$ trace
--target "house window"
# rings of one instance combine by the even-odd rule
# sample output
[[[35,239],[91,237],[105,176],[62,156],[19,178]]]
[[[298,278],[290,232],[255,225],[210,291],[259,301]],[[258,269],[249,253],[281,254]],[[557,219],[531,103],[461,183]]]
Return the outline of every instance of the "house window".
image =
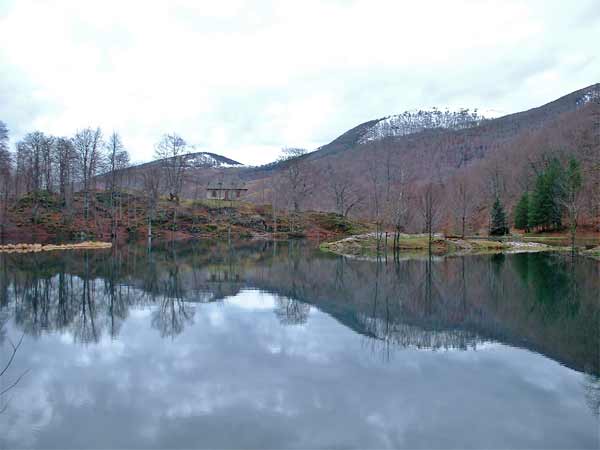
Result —
[[[238,189],[238,191],[236,191],[236,194],[237,198],[240,198],[241,193]]]
[[[217,192],[216,190],[212,190],[212,197],[215,198],[217,197]]]

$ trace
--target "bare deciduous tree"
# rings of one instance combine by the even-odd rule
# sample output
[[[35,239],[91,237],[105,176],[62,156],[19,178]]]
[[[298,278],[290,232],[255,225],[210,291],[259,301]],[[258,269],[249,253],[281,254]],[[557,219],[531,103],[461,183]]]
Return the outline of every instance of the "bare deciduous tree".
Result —
[[[161,167],[152,164],[148,169],[142,172],[142,184],[147,197],[146,196],[147,202],[146,208],[147,212],[147,231],[148,245],[151,245],[152,235],[152,222],[155,221],[158,202],[161,190]]]
[[[351,210],[360,204],[363,200],[362,192],[357,186],[349,172],[339,168],[334,168],[330,163],[325,170],[325,180],[331,193],[333,194],[337,213],[345,218],[347,218]]]
[[[179,197],[182,189],[186,166],[185,154],[187,145],[184,139],[176,134],[164,134],[161,139],[155,146],[155,158],[160,160],[165,179],[164,187],[168,192],[170,200],[174,201],[179,204]]]
[[[120,182],[122,179],[124,170],[129,164],[129,156],[123,145],[120,137],[117,132],[113,132],[109,137],[106,147],[107,153],[108,185],[108,190],[110,194],[111,233],[111,236],[115,237],[118,223],[116,209],[117,203],[121,201]]]
[[[92,188],[93,180],[100,166],[102,157],[102,133],[100,128],[93,129],[89,127],[78,131],[72,139],[72,143],[76,158],[78,171],[81,177],[83,196],[84,194],[84,204],[83,211],[85,220],[89,217],[90,205],[90,192]]]
[[[66,208],[68,216],[72,213],[71,209],[75,178],[75,165],[76,161],[74,148],[71,140],[64,137],[55,139],[55,157],[58,174],[58,189],[61,203]]]
[[[292,148],[288,147],[283,149],[279,161],[283,165],[284,171],[284,177],[282,181],[283,192],[292,208],[292,231],[294,231],[295,217],[299,212],[304,201],[310,193],[312,189],[312,185],[310,179],[311,165],[305,161],[306,150],[301,148]]]
[[[398,173],[398,182],[394,187],[390,194],[389,209],[394,229],[393,251],[396,259],[399,255],[400,239],[402,231],[407,227],[411,219],[411,209],[409,203],[410,199],[408,193],[407,184],[404,176],[404,172],[401,169]]]
[[[294,212],[299,212],[303,201],[310,191],[311,187],[308,177],[310,169],[304,158],[307,152],[305,149],[288,147],[283,149],[279,161],[284,164],[287,181],[288,192]]]
[[[459,225],[461,236],[464,240],[466,233],[466,228],[469,217],[472,213],[473,201],[472,190],[467,180],[461,179],[456,183],[454,190],[454,194],[452,199],[454,215]]]
[[[435,229],[441,217],[440,199],[441,186],[430,182],[425,188],[421,196],[419,204],[419,211],[423,221],[423,226],[428,238],[428,251],[431,255],[432,249],[432,245]]]
[[[16,190],[19,191],[19,187],[24,187],[24,190],[32,195],[32,221],[37,222],[40,193],[43,189],[51,188],[51,162],[49,157],[52,145],[52,137],[48,136],[41,132],[37,131],[25,135],[23,139],[17,143],[17,171],[16,175],[17,183]]]
[[[0,237],[2,237],[4,233],[4,229],[7,218],[7,214],[11,188],[12,166],[12,156],[9,151],[8,144],[9,137],[6,125],[0,120]]]
[[[371,197],[371,215],[375,221],[376,227],[377,253],[381,251],[383,222],[383,210],[382,205],[385,193],[384,175],[383,172],[384,169],[380,163],[377,153],[373,151],[373,154],[367,156],[366,164],[367,168],[367,176],[369,184]]]
[[[3,121],[0,121],[0,152],[8,152],[9,150],[9,134],[8,129],[6,125]]]

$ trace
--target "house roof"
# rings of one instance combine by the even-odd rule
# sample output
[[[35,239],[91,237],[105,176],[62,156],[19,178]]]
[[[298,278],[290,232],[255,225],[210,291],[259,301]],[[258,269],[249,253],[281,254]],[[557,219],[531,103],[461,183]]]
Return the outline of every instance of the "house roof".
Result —
[[[211,180],[207,186],[206,190],[247,190],[245,183],[238,179],[218,179],[216,180]]]

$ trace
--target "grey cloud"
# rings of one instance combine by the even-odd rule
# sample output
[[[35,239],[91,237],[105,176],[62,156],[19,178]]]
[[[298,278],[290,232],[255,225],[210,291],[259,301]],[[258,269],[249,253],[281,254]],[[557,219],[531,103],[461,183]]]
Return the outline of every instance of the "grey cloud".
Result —
[[[600,24],[595,0],[572,4],[562,1],[544,2],[533,0],[520,3],[509,23],[495,23],[494,5],[463,11],[458,3],[451,27],[435,30],[411,4],[398,11],[396,2],[373,4],[358,2],[307,3],[305,8],[314,14],[294,16],[301,8],[269,1],[229,3],[198,6],[197,2],[173,1],[165,10],[144,5],[141,9],[130,5],[116,10],[94,6],[93,15],[73,5],[51,10],[61,21],[39,34],[56,43],[56,63],[36,64],[45,40],[29,46],[23,21],[40,6],[27,1],[6,4],[0,10],[1,24],[12,25],[11,39],[5,46],[12,59],[1,57],[4,84],[0,88],[0,119],[7,121],[15,138],[43,123],[47,132],[64,134],[71,122],[73,130],[86,124],[73,122],[80,118],[120,131],[136,160],[151,158],[154,140],[163,132],[174,130],[201,147],[251,164],[272,161],[280,147],[287,145],[320,146],[359,123],[408,109],[453,106],[499,109],[508,113],[534,107],[598,81],[599,63],[593,42]],[[396,17],[400,27],[383,40],[375,16],[382,20]],[[318,95],[327,100],[326,112],[317,106],[299,111],[299,103]],[[362,5],[368,11],[387,13],[365,17],[363,24],[349,12]],[[489,35],[472,36],[462,31],[490,22]],[[515,25],[515,43],[505,42],[504,28]],[[403,36],[404,27],[424,22],[412,35]],[[89,93],[89,104],[80,100]],[[474,40],[454,43],[460,38]]]

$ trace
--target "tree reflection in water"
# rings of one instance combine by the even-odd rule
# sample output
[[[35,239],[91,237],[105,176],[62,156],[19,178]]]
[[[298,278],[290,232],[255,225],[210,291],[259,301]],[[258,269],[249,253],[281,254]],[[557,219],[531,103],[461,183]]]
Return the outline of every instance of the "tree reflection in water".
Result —
[[[600,417],[600,377],[591,373],[587,373],[585,376],[584,386],[586,395],[586,400],[588,405],[592,411],[596,416]]]
[[[163,337],[175,337],[185,330],[202,310],[197,304],[220,301],[245,289],[257,289],[275,295],[275,315],[283,325],[306,324],[310,319],[310,308],[316,307],[369,339],[371,347],[389,355],[390,348],[441,349],[469,350],[489,341],[497,341],[538,351],[578,370],[599,374],[598,327],[600,314],[597,295],[600,271],[596,262],[545,254],[531,254],[413,259],[390,263],[355,260],[322,253],[305,243],[296,241],[289,243],[241,242],[234,245],[199,243],[172,244],[165,248],[117,247],[109,251],[63,253],[59,254],[0,255],[0,320],[13,320],[20,330],[31,336],[54,331],[68,331],[78,343],[97,343],[105,333],[115,339],[132,308],[153,308],[150,324]]]
[[[275,314],[283,325],[300,325],[306,323],[308,319],[310,311],[310,305],[288,297],[276,296],[275,301],[276,303]]]

